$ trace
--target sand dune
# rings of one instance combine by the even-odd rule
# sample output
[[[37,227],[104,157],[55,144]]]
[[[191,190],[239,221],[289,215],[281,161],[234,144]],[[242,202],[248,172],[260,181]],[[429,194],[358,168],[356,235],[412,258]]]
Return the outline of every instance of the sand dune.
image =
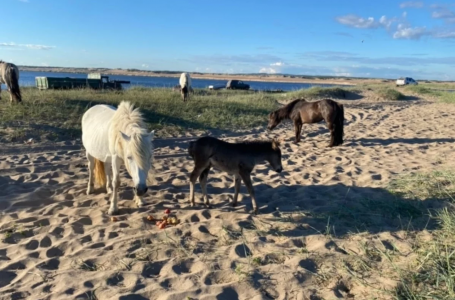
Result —
[[[53,145],[14,145],[0,148],[0,233],[0,299],[96,299],[222,299],[349,299],[366,299],[378,293],[343,271],[342,262],[355,263],[352,253],[361,253],[360,241],[390,245],[399,248],[398,262],[407,263],[410,246],[396,222],[384,216],[361,215],[369,205],[385,205],[388,193],[384,188],[396,174],[433,169],[443,163],[453,166],[455,119],[455,107],[423,101],[378,103],[363,101],[340,101],[346,105],[345,145],[328,149],[329,135],[324,123],[304,126],[304,137],[299,145],[293,144],[293,128],[287,123],[270,133],[263,130],[225,136],[226,141],[234,141],[278,137],[287,138],[282,146],[284,171],[277,175],[265,164],[259,165],[253,174],[260,214],[256,217],[250,215],[251,202],[243,185],[236,209],[228,206],[234,190],[232,177],[213,169],[209,176],[208,193],[214,208],[209,210],[202,207],[191,208],[187,202],[189,193],[188,175],[194,165],[187,153],[188,142],[196,137],[157,140],[151,191],[146,195],[147,206],[138,210],[133,203],[131,182],[122,170],[118,222],[112,222],[107,214],[109,197],[104,194],[86,196],[87,172],[85,154],[78,141]],[[160,218],[165,208],[170,208],[181,221],[180,225],[161,230],[145,219],[148,213]],[[379,288],[394,288],[396,278],[374,275],[363,279]],[[386,271],[392,267],[381,261],[374,268]],[[202,205],[200,188],[197,184],[197,197]]]

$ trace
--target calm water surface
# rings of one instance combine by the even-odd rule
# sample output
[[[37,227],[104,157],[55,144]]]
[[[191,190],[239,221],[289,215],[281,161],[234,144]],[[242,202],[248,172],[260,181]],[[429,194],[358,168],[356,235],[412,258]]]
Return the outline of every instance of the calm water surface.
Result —
[[[179,84],[179,78],[159,77],[135,76],[109,75],[109,80],[123,80],[130,81],[132,84],[124,84],[123,87],[128,88],[134,86],[157,87],[161,87],[170,88]],[[314,86],[325,87],[331,87],[336,85],[326,84],[291,83],[275,82],[274,82],[243,81],[248,84],[249,84],[251,89],[258,90],[280,90],[289,91],[309,88]],[[35,86],[35,77],[41,76],[48,77],[62,77],[83,78],[87,78],[87,73],[64,73],[42,72],[24,72],[20,72],[20,86]],[[227,80],[196,79],[192,79],[192,86],[195,88],[206,88],[210,85],[226,85]]]

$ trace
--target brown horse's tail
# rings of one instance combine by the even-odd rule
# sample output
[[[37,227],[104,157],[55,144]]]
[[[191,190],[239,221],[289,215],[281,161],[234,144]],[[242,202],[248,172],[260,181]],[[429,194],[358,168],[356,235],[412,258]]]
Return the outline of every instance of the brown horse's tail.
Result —
[[[106,176],[104,162],[101,161],[97,159],[95,159],[94,174],[94,185],[97,187],[105,187],[106,185]]]
[[[345,121],[344,114],[344,107],[343,105],[338,103],[337,106],[334,123],[334,139],[335,137],[334,143],[335,141],[334,146],[338,146],[343,144],[344,128],[344,119]]]
[[[343,104],[338,104],[338,110],[335,119],[335,142],[337,146],[343,145],[344,127],[344,108]]]
[[[18,79],[19,77],[14,67],[10,65],[7,65],[6,67],[4,80],[5,79],[6,84],[9,89],[13,99],[17,102],[21,102],[22,100],[21,94],[19,86],[19,83]]]

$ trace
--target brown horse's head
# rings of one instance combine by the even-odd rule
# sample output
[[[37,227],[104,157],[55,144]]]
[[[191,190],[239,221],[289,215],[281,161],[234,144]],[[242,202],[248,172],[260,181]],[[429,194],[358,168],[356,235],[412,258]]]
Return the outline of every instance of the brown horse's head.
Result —
[[[273,139],[272,144],[272,151],[268,157],[267,160],[270,164],[274,171],[278,173],[282,172],[283,169],[282,164],[281,158],[280,141]]]
[[[269,121],[267,127],[268,130],[273,130],[281,121],[281,117],[280,119],[279,113],[278,111],[274,111],[269,114]]]

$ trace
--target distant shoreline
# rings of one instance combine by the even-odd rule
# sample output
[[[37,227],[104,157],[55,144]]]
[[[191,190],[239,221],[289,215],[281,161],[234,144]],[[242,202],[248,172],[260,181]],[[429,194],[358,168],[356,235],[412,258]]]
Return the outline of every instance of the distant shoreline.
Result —
[[[217,74],[190,72],[192,78],[197,79],[220,80],[226,80],[237,79],[245,81],[268,82],[297,83],[320,84],[343,85],[355,85],[361,83],[369,83],[380,82],[384,80],[378,79],[340,78],[325,76],[320,76],[328,78],[319,78],[315,76],[308,77],[296,75],[291,75],[243,74]],[[100,73],[108,75],[136,76],[157,77],[167,77],[178,78],[181,74],[178,72],[159,72],[135,70],[116,69],[94,68],[76,68],[54,67],[19,66],[20,71],[39,72],[66,73]]]

